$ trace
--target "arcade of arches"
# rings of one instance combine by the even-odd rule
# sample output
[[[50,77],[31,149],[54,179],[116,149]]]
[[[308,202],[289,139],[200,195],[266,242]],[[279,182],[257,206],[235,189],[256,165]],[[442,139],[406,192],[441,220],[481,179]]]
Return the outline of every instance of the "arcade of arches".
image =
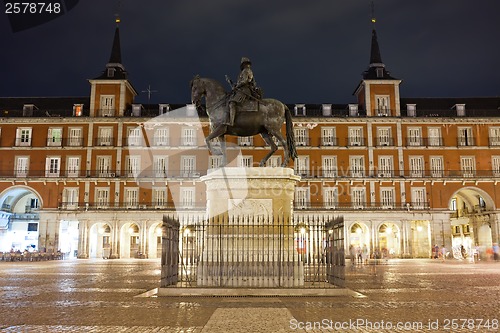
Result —
[[[61,251],[68,257],[91,258],[159,258],[161,254],[161,225],[163,218],[163,211],[98,211],[45,209],[43,205],[43,197],[33,189],[26,186],[13,186],[0,193],[0,252],[15,250]],[[394,257],[431,257],[433,244],[453,249],[462,246],[469,252],[477,246],[483,249],[491,246],[499,237],[499,214],[490,195],[481,189],[474,187],[464,187],[451,196],[447,210],[362,212],[358,211],[334,212],[344,216],[345,224],[344,235],[346,250],[350,245],[361,248],[366,245],[371,254],[378,253]],[[191,215],[180,216],[181,225],[189,225],[193,216],[203,217],[204,212],[192,212]],[[297,216],[309,213],[296,211]],[[314,212],[317,216],[323,212]]]

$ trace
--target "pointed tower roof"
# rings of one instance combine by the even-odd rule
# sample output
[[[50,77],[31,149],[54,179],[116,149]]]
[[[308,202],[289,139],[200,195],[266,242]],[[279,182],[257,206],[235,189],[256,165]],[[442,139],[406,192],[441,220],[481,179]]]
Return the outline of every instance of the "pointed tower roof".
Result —
[[[116,27],[111,50],[111,54],[108,62],[105,69],[101,75],[94,79],[99,80],[118,80],[127,79],[127,73],[122,63],[121,52],[119,27],[120,19],[121,18],[117,17],[115,23],[116,21]]]
[[[367,70],[363,74],[363,80],[383,80],[385,79],[390,80],[396,80],[390,74],[390,72],[386,70],[385,65],[382,61],[376,30],[374,28],[372,31],[371,46],[370,60],[370,64]]]

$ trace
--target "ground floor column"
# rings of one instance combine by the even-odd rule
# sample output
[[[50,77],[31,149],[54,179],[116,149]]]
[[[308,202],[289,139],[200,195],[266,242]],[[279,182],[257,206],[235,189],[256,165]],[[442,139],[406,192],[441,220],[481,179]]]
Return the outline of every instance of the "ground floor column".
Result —
[[[82,259],[87,259],[89,258],[88,239],[88,220],[81,220],[80,223],[79,228],[79,232],[78,251],[77,258]]]

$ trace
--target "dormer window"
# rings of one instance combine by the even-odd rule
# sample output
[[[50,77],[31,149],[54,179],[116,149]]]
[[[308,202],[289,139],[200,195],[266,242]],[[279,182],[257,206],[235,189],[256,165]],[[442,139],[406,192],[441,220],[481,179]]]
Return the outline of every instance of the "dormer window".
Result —
[[[32,116],[33,116],[33,111],[35,107],[33,104],[25,104],[23,107],[23,116],[27,117]]]
[[[295,116],[306,116],[306,109],[305,104],[296,104],[294,108]]]
[[[113,68],[108,68],[107,71],[107,77],[111,78],[114,77],[115,71],[115,69]]]
[[[196,116],[197,114],[196,106],[193,104],[187,104],[186,107],[186,115],[189,116]]]
[[[466,115],[465,108],[465,104],[456,104],[455,103],[454,108],[456,108],[457,114],[457,116],[462,117]]]
[[[332,114],[332,105],[330,104],[322,104],[322,112],[323,116],[331,116]]]
[[[357,117],[358,115],[358,104],[350,104],[348,105],[349,111],[349,116],[352,117]]]
[[[416,104],[407,104],[407,116],[410,117],[416,117]]]
[[[74,104],[73,109],[73,116],[79,117],[83,115],[83,104]]]
[[[133,104],[132,107],[132,116],[135,117],[140,117],[141,115],[142,104]]]
[[[168,104],[159,104],[159,115],[161,115],[166,114],[169,110],[170,112],[170,105]]]
[[[383,78],[384,74],[384,72],[383,68],[376,68],[376,72],[377,78]]]

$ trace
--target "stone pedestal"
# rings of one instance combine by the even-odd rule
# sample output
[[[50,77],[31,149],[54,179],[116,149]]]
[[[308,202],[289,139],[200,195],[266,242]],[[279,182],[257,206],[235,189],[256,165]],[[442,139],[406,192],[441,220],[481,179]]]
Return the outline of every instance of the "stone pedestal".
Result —
[[[295,248],[295,233],[292,216],[293,212],[293,202],[295,186],[300,177],[294,175],[291,168],[228,168],[215,169],[201,179],[206,183],[208,224],[200,237],[204,243],[203,250],[198,264],[197,279],[197,286],[228,287],[298,287],[304,285],[303,264]]]

